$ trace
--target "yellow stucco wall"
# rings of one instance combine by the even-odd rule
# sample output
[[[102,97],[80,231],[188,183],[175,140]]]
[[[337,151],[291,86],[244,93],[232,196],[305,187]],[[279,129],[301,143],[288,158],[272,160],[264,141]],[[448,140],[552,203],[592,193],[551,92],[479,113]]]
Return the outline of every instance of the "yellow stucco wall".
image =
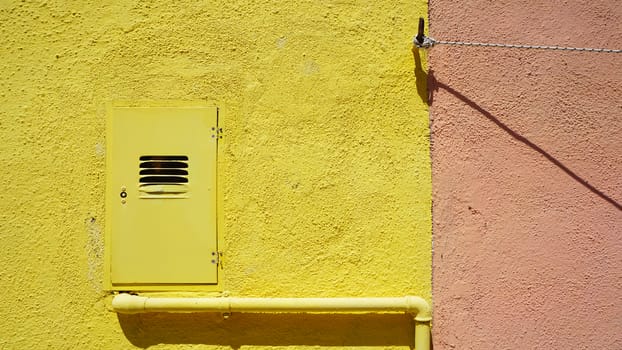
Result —
[[[224,137],[220,145],[219,175],[222,197],[221,248],[224,252],[223,288],[234,296],[384,296],[419,295],[429,300],[431,287],[431,190],[427,107],[418,93],[410,40],[416,29],[417,17],[426,13],[425,1],[227,1],[190,3],[122,1],[89,4],[84,1],[0,1],[0,165],[3,170],[1,199],[0,310],[0,349],[79,348],[268,348],[353,347],[408,348],[412,343],[412,322],[406,316],[342,315],[233,315],[228,321],[211,314],[118,316],[105,308],[110,299],[103,287],[105,148],[105,103],[114,100],[209,100],[221,105]]]

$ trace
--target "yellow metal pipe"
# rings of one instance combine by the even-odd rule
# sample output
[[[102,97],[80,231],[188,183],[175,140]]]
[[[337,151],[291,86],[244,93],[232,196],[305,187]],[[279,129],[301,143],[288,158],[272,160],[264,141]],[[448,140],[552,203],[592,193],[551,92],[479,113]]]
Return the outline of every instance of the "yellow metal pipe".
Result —
[[[431,344],[431,339],[430,320],[426,321],[419,321],[415,318],[415,350],[430,350]]]
[[[227,313],[236,312],[259,313],[301,313],[324,312],[354,312],[359,313],[402,312],[413,314],[415,321],[415,350],[430,350],[430,332],[431,310],[430,305],[423,298],[415,296],[395,297],[345,298],[247,298],[225,297],[146,297],[122,293],[115,296],[112,302],[113,310],[119,313],[172,312],[218,312]]]

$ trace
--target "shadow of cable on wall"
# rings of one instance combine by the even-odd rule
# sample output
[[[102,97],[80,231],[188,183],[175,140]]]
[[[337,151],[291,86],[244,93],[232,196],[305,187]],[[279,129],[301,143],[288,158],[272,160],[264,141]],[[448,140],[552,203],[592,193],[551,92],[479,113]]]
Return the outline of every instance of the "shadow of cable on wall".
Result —
[[[380,347],[397,346],[408,346],[414,350],[414,334],[415,324],[411,316],[403,314],[268,314],[234,313],[226,320],[219,313],[189,313],[185,314],[165,313],[148,313],[131,315],[118,314],[118,319],[125,336],[134,346],[145,348],[159,344],[201,344],[229,346],[236,350],[245,345],[270,346],[284,346],[301,345],[357,347],[376,346]]]
[[[433,102],[433,93],[440,88],[450,93],[481,114],[500,128],[513,138],[534,150],[560,169],[577,182],[613,206],[620,211],[622,211],[622,205],[612,198],[589,183],[543,149],[526,138],[513,130],[489,112],[481,107],[475,102],[449,86],[435,79],[433,71],[426,73],[422,66],[419,50],[414,48],[413,53],[415,64],[414,74],[417,81],[417,91],[422,100],[431,106]],[[420,82],[428,82],[427,89],[420,87]]]

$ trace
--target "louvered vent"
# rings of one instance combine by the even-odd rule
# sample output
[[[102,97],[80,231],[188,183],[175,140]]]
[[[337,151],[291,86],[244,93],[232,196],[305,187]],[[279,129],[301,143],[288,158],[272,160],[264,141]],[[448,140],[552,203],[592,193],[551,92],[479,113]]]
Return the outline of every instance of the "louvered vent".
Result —
[[[140,198],[186,198],[188,191],[189,171],[188,173],[189,161],[188,156],[170,155],[152,155],[148,156],[140,156],[139,182]]]

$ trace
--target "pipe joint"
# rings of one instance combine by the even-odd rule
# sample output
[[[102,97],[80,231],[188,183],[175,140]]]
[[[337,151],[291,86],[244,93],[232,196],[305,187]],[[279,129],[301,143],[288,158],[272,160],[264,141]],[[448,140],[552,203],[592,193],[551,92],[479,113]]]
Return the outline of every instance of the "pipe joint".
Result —
[[[420,297],[416,296],[405,296],[408,312],[414,314],[414,319],[419,322],[430,322],[432,318],[431,308],[428,302],[424,299]]]
[[[131,314],[142,313],[147,312],[146,303],[149,298],[140,296],[133,295],[125,293],[120,293],[113,298],[112,303],[112,307],[115,312],[127,314]]]

